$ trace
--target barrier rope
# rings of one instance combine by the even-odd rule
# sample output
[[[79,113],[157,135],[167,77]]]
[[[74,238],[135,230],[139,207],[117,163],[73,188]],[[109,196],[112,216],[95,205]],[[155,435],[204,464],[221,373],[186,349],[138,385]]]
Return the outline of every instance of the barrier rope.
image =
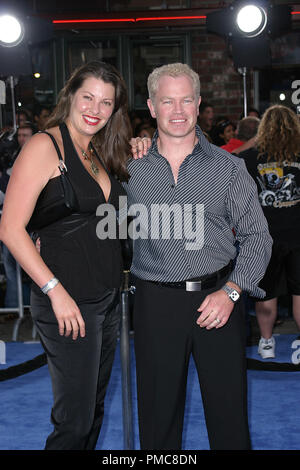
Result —
[[[42,353],[31,360],[25,362],[5,369],[0,370],[0,381],[12,379],[30,372],[43,366],[47,364],[46,354]],[[300,372],[300,364],[287,363],[271,362],[265,362],[250,358],[247,358],[247,369],[250,370],[271,371],[276,372]]]
[[[23,363],[0,370],[0,381],[4,381],[6,380],[15,378],[37,369],[47,364],[47,360],[45,352],[43,353],[30,360]]]
[[[247,358],[247,369],[250,370],[274,371],[281,372],[295,372],[300,371],[300,364],[287,363],[271,362],[265,362],[250,358]]]

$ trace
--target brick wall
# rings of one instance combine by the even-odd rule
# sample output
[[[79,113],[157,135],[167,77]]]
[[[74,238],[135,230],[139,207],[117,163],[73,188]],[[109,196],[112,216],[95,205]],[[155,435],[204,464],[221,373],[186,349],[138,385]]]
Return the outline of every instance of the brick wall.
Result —
[[[215,115],[225,115],[236,122],[243,111],[243,81],[242,76],[235,67],[229,53],[225,40],[221,37],[206,32],[205,25],[192,32],[192,67],[199,73],[201,84],[201,92],[202,100],[210,102],[214,107]],[[192,8],[225,8],[230,2],[192,0],[191,5]],[[253,106],[252,79],[252,73],[247,72],[247,96],[248,106]]]
[[[192,32],[192,67],[199,73],[201,84],[201,92],[202,100],[210,102],[214,107],[216,115],[225,115],[234,120],[238,120],[243,110],[243,79],[241,75],[234,66],[233,62],[229,55],[225,41],[217,36],[211,34],[207,34],[205,30]],[[247,71],[247,96],[248,106],[252,106],[252,95],[251,91],[252,85],[252,74]]]

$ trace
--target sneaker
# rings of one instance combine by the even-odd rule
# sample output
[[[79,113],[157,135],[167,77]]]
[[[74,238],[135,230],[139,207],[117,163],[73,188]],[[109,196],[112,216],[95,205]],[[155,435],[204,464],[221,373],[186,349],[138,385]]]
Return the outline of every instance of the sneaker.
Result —
[[[258,352],[261,356],[263,359],[274,358],[275,356],[275,340],[273,336],[269,339],[267,339],[261,338],[259,342],[258,348]]]

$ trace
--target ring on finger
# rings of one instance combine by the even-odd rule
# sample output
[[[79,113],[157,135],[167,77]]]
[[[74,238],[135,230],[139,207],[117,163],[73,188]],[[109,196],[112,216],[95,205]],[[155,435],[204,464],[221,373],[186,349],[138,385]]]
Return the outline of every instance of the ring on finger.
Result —
[[[221,321],[218,317],[217,317],[216,316],[215,323],[216,321],[218,325]]]

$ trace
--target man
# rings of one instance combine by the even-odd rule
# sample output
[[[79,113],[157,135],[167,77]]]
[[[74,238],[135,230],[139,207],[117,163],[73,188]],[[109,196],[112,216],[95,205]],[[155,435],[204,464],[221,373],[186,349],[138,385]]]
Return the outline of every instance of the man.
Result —
[[[42,105],[40,105],[35,108],[34,116],[34,120],[38,130],[41,131],[45,129],[45,126],[47,121],[50,116],[51,112],[51,109],[46,106]]]
[[[134,205],[138,211],[131,272],[136,278],[136,292],[134,312],[135,351],[136,355],[140,440],[142,449],[180,449],[184,415],[186,384],[190,355],[192,354],[198,371],[211,449],[249,449],[250,443],[247,416],[246,375],[244,339],[245,327],[240,296],[244,289],[262,298],[265,293],[256,287],[264,273],[271,253],[271,240],[257,196],[256,187],[242,160],[210,144],[196,125],[200,100],[200,84],[198,75],[185,64],[171,64],[155,69],[148,78],[149,99],[148,104],[152,117],[156,118],[158,131],[155,135],[150,150],[144,158],[133,160],[129,165],[130,180],[126,187],[131,215]],[[233,269],[232,264],[237,252],[233,229],[240,244],[238,256]],[[161,209],[161,219],[156,218],[157,209]]]
[[[27,110],[23,109],[18,109],[16,113],[16,122],[19,127],[30,122],[30,114]]]
[[[3,205],[4,196],[12,169],[12,166],[23,146],[32,136],[36,131],[34,125],[30,122],[24,122],[18,127],[17,132],[17,142],[18,146],[14,152],[10,155],[9,162],[9,166],[4,168],[3,169],[0,179],[0,204]]]
[[[254,108],[255,107],[251,107],[247,109],[247,116],[251,116],[256,117],[259,119],[261,118],[261,114],[258,109]],[[244,116],[245,117],[243,112],[240,117],[241,120]]]
[[[210,103],[206,102],[202,102],[199,109],[198,123],[202,131],[208,134],[211,132],[213,125],[214,115],[214,111],[213,107]]]
[[[3,177],[1,181],[1,187],[3,187],[3,179],[8,181],[9,177],[11,173],[13,164],[16,159],[22,148],[25,144],[32,136],[37,131],[33,123],[26,121],[19,125],[16,134],[16,140],[17,146],[15,150],[11,153],[4,172],[3,173]]]
[[[223,149],[231,153],[239,153],[240,149],[244,150],[244,144],[252,139],[256,136],[257,131],[260,120],[256,117],[252,116],[248,116],[240,120],[238,123],[236,131],[236,137],[231,138],[228,143],[222,146]]]
[[[23,146],[32,136],[36,131],[36,130],[34,126],[31,122],[24,122],[18,127],[17,134],[17,139],[19,147],[19,152]]]

